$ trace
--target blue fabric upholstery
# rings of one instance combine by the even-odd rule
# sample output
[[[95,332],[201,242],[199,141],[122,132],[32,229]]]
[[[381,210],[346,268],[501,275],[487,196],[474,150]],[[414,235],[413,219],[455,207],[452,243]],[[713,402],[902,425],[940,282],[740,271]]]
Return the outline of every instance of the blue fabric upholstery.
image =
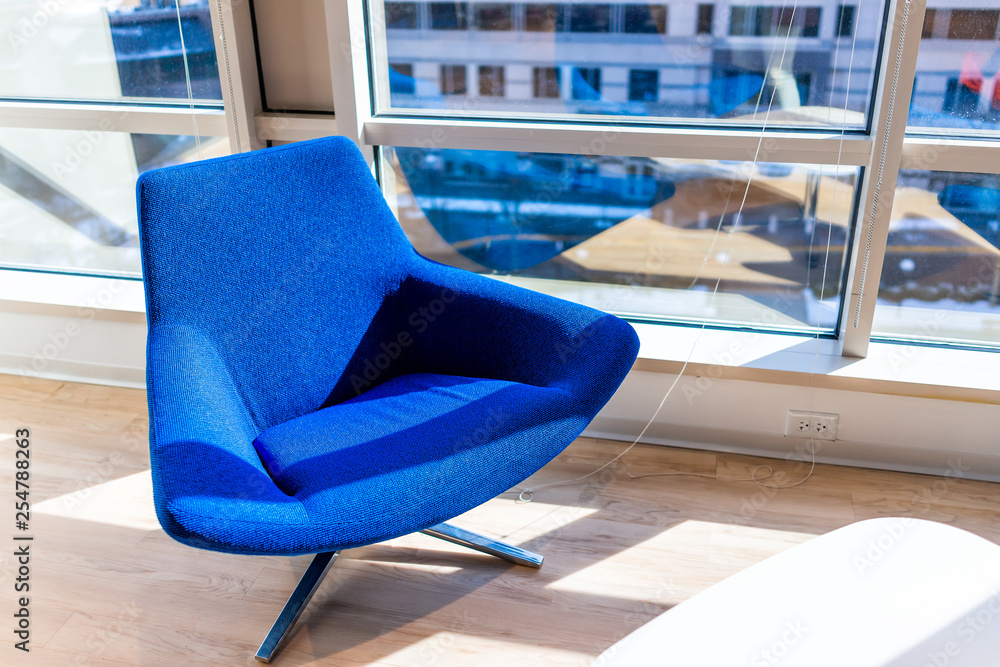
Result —
[[[148,315],[147,384],[154,493],[158,516],[167,533],[184,543],[208,549],[246,554],[302,554],[359,546],[420,530],[465,512],[526,478],[566,447],[612,396],[636,357],[638,341],[629,324],[603,313],[427,260],[416,253],[392,215],[356,147],[344,138],[330,138],[146,172],[138,182],[140,233]]]

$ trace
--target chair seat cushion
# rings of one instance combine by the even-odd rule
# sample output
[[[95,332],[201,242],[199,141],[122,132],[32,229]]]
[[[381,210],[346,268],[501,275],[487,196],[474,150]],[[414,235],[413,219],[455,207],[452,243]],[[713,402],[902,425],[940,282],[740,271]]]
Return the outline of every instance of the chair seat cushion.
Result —
[[[330,530],[329,549],[369,544],[425,528],[467,511],[516,484],[548,462],[584,428],[589,419],[578,412],[576,400],[564,390],[498,380],[420,373],[396,377],[350,400],[297,418],[262,431],[253,443],[267,472],[282,491],[300,501],[317,527],[325,526]]]

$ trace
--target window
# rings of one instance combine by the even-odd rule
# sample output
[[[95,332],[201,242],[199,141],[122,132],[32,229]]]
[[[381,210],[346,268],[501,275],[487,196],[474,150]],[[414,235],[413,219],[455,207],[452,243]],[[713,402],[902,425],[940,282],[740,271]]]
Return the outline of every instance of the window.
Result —
[[[474,25],[477,30],[490,31],[510,31],[513,27],[513,6],[508,3],[476,3],[474,6]]]
[[[839,5],[836,26],[836,37],[853,37],[854,33],[854,24],[856,7],[852,5]]]
[[[413,65],[408,63],[389,63],[390,71],[389,81],[391,93],[398,94],[411,95],[415,93],[415,80],[413,76]]]
[[[580,33],[608,33],[611,29],[611,4],[571,4],[569,8],[570,24],[570,31]]]
[[[122,8],[120,2],[104,1],[77,3],[49,15],[49,10],[30,3],[7,3],[1,19],[5,45],[3,55],[4,76],[0,80],[0,97],[13,98],[116,101],[140,98],[190,98],[196,99],[221,103],[222,97],[208,2],[188,3],[165,11],[148,7]]]
[[[530,3],[525,6],[525,30],[531,32],[555,32],[564,30],[564,16],[563,5],[552,3]]]
[[[573,68],[571,92],[573,100],[599,100],[601,97],[601,72],[600,68]]]
[[[468,28],[468,4],[464,2],[429,2],[430,22],[431,29],[436,30],[464,30]]]
[[[385,15],[386,27],[390,29],[417,29],[417,2],[385,2]]]
[[[768,127],[830,126],[835,130],[864,131],[868,124],[869,102],[875,79],[882,5],[846,5],[840,21],[852,24],[856,39],[815,40],[805,45],[792,40],[785,49],[777,40],[819,37],[820,7],[735,5],[727,15],[733,37],[718,33],[710,46],[694,34],[695,26],[680,27],[665,49],[660,37],[668,34],[670,16],[667,2],[631,2],[617,3],[577,2],[525,3],[477,2],[418,5],[421,18],[438,4],[449,11],[432,22],[463,26],[464,6],[476,30],[462,35],[429,29],[417,34],[385,30],[376,76],[387,76],[387,61],[413,63],[417,74],[427,70],[426,79],[438,78],[430,70],[443,61],[461,60],[471,66],[505,66],[505,95],[477,96],[476,105],[462,107],[470,115],[555,113],[598,114],[613,117],[644,116],[651,122],[683,121],[762,125],[764,114],[754,116],[754,100],[769,100],[775,91],[772,111],[810,106],[827,107],[834,111],[784,112],[768,116]],[[416,93],[380,99],[378,113],[447,108],[435,86],[416,85]],[[658,91],[630,97],[629,70],[659,71]],[[700,29],[710,34],[718,17],[713,3],[691,4],[686,21],[700,20]],[[556,96],[554,80],[536,87],[531,66],[563,68],[562,94]],[[572,68],[601,71],[600,93],[586,91],[587,82],[574,80]],[[809,81],[809,99],[794,94],[796,82]],[[555,99],[601,103],[569,104],[561,108],[550,102]],[[830,24],[838,17],[832,5]]]
[[[440,69],[440,86],[442,95],[465,95],[467,92],[467,80],[466,82],[467,69],[465,65],[442,65]]]
[[[0,117],[0,265],[4,267],[137,278],[140,274],[134,189],[138,175],[150,169],[229,153],[224,125],[216,126],[217,136],[195,135],[198,119],[222,109],[222,96],[208,2],[185,2],[159,7],[96,1],[51,9],[37,3],[8,3],[0,20],[6,46],[0,60],[5,74],[0,80],[0,97],[24,105],[28,114],[36,104],[48,108],[43,128],[4,127]]]
[[[629,73],[629,100],[633,101],[648,102],[654,102],[658,100],[659,74],[658,70],[631,70]]]
[[[533,67],[533,96],[536,98],[558,98],[561,96],[560,89],[560,69],[553,67]]]
[[[697,13],[696,34],[701,35],[709,35],[713,34],[714,13],[715,6],[712,4],[699,4],[697,7]]]
[[[927,8],[925,11],[923,26],[921,35],[923,39],[927,39],[935,37],[935,22],[937,18],[937,10],[933,8]]]
[[[914,82],[907,127],[910,140],[929,142],[916,163],[902,166],[895,179],[896,195],[888,232],[871,334],[880,339],[930,341],[977,347],[1000,347],[1000,160],[990,156],[1000,149],[1000,91],[992,62],[1000,44],[996,35],[1000,10],[940,9],[927,11],[919,49],[920,62],[927,63]],[[944,140],[966,139],[964,148],[948,147]]]
[[[730,17],[730,36],[754,36],[759,37],[789,35],[797,35],[803,37],[818,37],[821,14],[820,7],[784,7],[764,6],[758,7],[732,6]]]
[[[1000,42],[997,38],[1000,10],[939,10],[927,13],[920,45],[921,63],[927,63],[925,73],[915,79],[908,123],[911,129],[942,136],[946,134],[975,133],[981,139],[1000,139],[1000,98],[995,61]]]
[[[505,93],[505,70],[503,66],[479,66],[479,95],[485,97],[503,97]]]
[[[904,170],[899,173],[894,214],[889,232],[873,326],[873,335],[886,338],[913,340],[933,339],[967,344],[1000,343],[1000,175],[916,170]]]
[[[690,6],[688,33],[671,35],[671,49],[651,48],[668,29],[667,3],[515,3],[516,34],[466,38],[426,35],[417,40],[391,35],[373,50],[397,62],[419,62],[462,47],[479,81],[474,104],[426,96],[398,101],[376,98],[372,126],[364,128],[397,195],[400,219],[422,253],[442,261],[515,280],[530,279],[612,311],[682,321],[703,317],[717,282],[719,297],[709,319],[716,325],[817,332],[833,337],[854,291],[844,290],[851,246],[859,236],[855,199],[869,183],[859,166],[867,164],[872,143],[853,140],[868,131],[885,5],[851,5],[838,15],[838,4],[830,5],[828,36],[836,35],[838,21],[851,25],[854,38],[819,40],[820,7],[736,5],[724,18],[735,26],[733,38],[714,30],[715,12]],[[427,142],[427,127],[439,127],[447,139]],[[699,16],[705,35],[714,33],[710,49],[696,34]],[[604,288],[628,285],[621,300]],[[384,76],[384,64],[374,62],[375,77]],[[642,116],[642,123],[622,122],[628,116]],[[424,123],[410,129],[415,115]],[[764,138],[758,135],[768,114]]]
[[[994,41],[997,36],[997,25],[1000,18],[1000,10],[949,9],[950,18],[948,26],[948,39],[959,40],[981,40]]]
[[[625,6],[624,21],[624,32],[629,33],[652,34],[666,34],[667,12],[667,6],[643,4],[630,4]]]

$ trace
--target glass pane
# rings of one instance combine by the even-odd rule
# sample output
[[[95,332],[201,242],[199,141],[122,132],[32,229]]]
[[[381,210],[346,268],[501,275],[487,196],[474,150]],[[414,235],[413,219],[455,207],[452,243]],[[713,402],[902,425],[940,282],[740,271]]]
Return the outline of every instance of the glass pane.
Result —
[[[633,2],[404,2],[369,0],[384,5],[385,23],[373,26],[373,39],[385,42],[375,66],[376,76],[389,82],[377,89],[389,93],[376,101],[379,112],[423,110],[427,113],[501,113],[530,117],[585,114],[609,117],[644,117],[687,122],[706,120],[737,125],[808,126],[864,129],[870,102],[884,2],[750,5],[725,3]],[[503,70],[505,78],[503,94],[495,94],[496,87],[468,85],[458,94],[446,68],[467,67],[471,73],[484,66]]]
[[[228,139],[89,131],[19,129],[1,128],[0,133],[0,266],[84,273],[141,276],[138,248],[135,185],[138,174],[149,169],[221,155],[229,152]]]
[[[1000,346],[1000,184],[1000,175],[921,171],[900,171],[872,334],[904,339],[943,340]]]
[[[1000,38],[1000,9],[991,8],[973,9],[931,8],[926,10],[916,71],[909,121],[909,128],[926,131],[959,130],[973,134],[985,132],[995,137],[1000,126]]]
[[[399,220],[419,252],[434,260],[474,271],[525,280],[533,287],[613,312],[657,319],[701,321],[706,315],[715,323],[786,330],[832,331],[837,323],[845,251],[858,171],[854,168],[669,159],[414,148],[382,148],[387,198],[396,204]]]
[[[0,33],[5,36],[3,53],[0,57],[0,97],[81,100],[105,100],[163,98],[221,102],[221,93],[208,0],[6,0],[0,4]]]

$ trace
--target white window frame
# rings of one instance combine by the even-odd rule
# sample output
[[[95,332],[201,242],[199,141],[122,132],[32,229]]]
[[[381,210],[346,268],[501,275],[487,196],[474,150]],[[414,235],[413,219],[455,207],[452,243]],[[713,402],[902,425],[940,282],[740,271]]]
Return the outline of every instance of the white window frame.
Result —
[[[894,187],[881,187],[875,204],[876,173],[881,166],[883,183],[894,183],[899,168],[996,173],[1000,141],[905,135],[905,111],[909,105],[909,86],[892,87],[893,73],[900,82],[913,80],[926,0],[890,0],[889,30],[875,88],[871,133],[766,131],[727,128],[653,127],[641,124],[611,126],[587,117],[573,122],[535,121],[527,117],[498,121],[450,112],[449,119],[373,115],[369,56],[384,59],[385,39],[369,44],[363,0],[324,0],[336,115],[263,112],[249,4],[230,0],[212,0],[212,17],[223,90],[223,109],[86,104],[0,103],[0,125],[62,129],[99,129],[107,114],[127,110],[115,131],[191,134],[194,126],[202,136],[229,136],[233,152],[258,149],[269,141],[290,142],[337,134],[347,136],[360,146],[373,172],[377,172],[374,146],[419,146],[431,140],[443,148],[580,153],[582,148],[597,144],[609,155],[678,158],[712,158],[864,167],[866,175],[859,196],[860,217],[847,271],[842,322],[835,344],[823,353],[838,358],[865,358],[870,348],[872,322],[885,249]],[[370,2],[370,20],[374,26],[385,26],[380,2]],[[384,99],[388,98],[387,81],[376,82],[387,89],[375,91]],[[900,50],[903,25],[908,35]],[[890,120],[890,101],[895,113]]]
[[[577,154],[596,144],[607,155],[673,158],[711,158],[863,167],[865,176],[858,197],[859,217],[846,271],[843,311],[835,345],[836,357],[865,358],[871,345],[872,327],[894,193],[894,185],[899,168],[988,173],[996,173],[1000,155],[1000,141],[993,139],[942,138],[905,133],[911,87],[892,83],[913,81],[927,0],[889,0],[888,29],[879,63],[869,132],[816,131],[808,133],[790,131],[746,129],[635,125],[610,125],[589,117],[566,122],[513,116],[503,122],[451,110],[447,118],[373,114],[373,86],[387,87],[386,81],[373,81],[368,62],[369,52],[375,63],[385,59],[384,17],[380,1],[368,2],[369,22],[383,33],[369,43],[363,0],[324,0],[336,111],[335,117],[259,113],[249,102],[248,112],[254,112],[258,137],[286,142],[338,133],[349,137],[361,147],[375,173],[375,146],[424,146],[429,141],[442,148],[545,152]],[[388,99],[388,89],[375,91],[380,99]],[[240,40],[240,49],[252,48],[252,42]]]

